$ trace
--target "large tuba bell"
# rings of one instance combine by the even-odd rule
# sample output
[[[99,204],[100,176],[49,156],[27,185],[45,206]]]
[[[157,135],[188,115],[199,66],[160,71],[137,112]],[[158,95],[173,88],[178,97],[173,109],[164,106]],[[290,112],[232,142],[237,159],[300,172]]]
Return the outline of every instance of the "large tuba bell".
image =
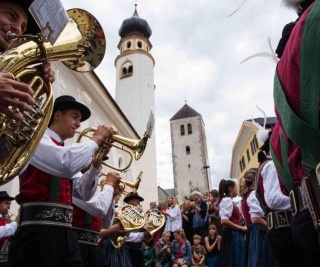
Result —
[[[20,80],[33,88],[35,103],[32,110],[27,112],[23,112],[24,120],[19,122],[9,118],[5,114],[0,114],[0,185],[7,183],[15,177],[29,161],[38,145],[49,122],[53,108],[53,95],[51,83],[46,80],[42,77],[42,67],[51,62],[57,61],[61,61],[70,68],[76,71],[85,72],[93,70],[103,59],[106,44],[102,28],[97,20],[89,12],[79,9],[70,9],[68,13],[70,21],[58,39],[54,46],[50,45],[47,41],[41,34],[35,35],[18,35],[9,32],[7,35],[8,39],[21,39],[20,44],[0,55],[0,71],[11,73],[15,78]],[[12,109],[13,112],[20,112],[16,109]]]
[[[120,172],[125,172],[130,166],[132,164],[133,158],[138,161],[142,156],[146,147],[149,138],[149,134],[146,132],[144,136],[139,140],[131,139],[117,135],[110,135],[106,141],[112,143],[118,143],[122,145],[122,147],[113,144],[114,147],[123,151],[129,154],[130,158],[129,162],[126,166],[122,168],[118,168],[103,162],[104,151],[102,147],[95,153],[94,160],[102,162],[102,164]],[[79,135],[76,142],[80,143],[83,137],[91,138],[91,134],[95,132],[96,128],[90,127],[83,130]],[[127,147],[128,149],[123,148]]]
[[[125,240],[125,236],[130,234],[130,232],[136,232],[140,230],[145,224],[145,220],[143,212],[138,208],[134,206],[128,204],[124,205],[120,208],[117,218],[116,216],[113,223],[113,224],[120,223],[124,229],[124,233],[120,233],[116,232],[110,234],[110,240],[114,247],[119,248],[124,244]]]

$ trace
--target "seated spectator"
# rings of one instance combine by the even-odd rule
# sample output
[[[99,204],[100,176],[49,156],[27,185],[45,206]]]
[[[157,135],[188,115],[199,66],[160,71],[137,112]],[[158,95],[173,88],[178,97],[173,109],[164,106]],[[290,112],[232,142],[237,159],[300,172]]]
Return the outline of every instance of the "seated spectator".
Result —
[[[212,224],[210,224],[208,228],[209,228],[209,234],[206,238],[205,236],[205,246],[207,253],[206,257],[206,261],[207,267],[218,267],[219,259],[220,242],[221,238],[218,234],[216,225]]]
[[[153,245],[153,241],[151,238],[150,242],[147,243],[143,242],[143,253],[145,264],[146,267],[155,267],[155,247]]]
[[[171,265],[171,248],[170,237],[171,235],[169,231],[164,231],[162,234],[162,239],[161,237],[157,243],[156,243],[155,247],[156,267],[170,267]]]
[[[205,267],[205,263],[206,251],[204,247],[200,244],[201,240],[201,236],[197,235],[194,235],[193,237],[193,241],[194,245],[191,248],[191,257],[192,267]]]
[[[174,239],[171,246],[171,258],[173,263],[172,267],[189,267],[191,263],[191,246],[189,241],[185,238],[185,234],[183,230],[181,229],[179,230],[175,230],[174,233]]]

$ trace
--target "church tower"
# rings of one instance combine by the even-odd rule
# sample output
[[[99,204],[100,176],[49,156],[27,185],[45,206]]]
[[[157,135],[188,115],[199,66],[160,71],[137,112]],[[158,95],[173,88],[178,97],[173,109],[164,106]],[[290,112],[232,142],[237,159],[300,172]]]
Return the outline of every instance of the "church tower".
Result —
[[[211,189],[210,169],[209,169],[207,148],[204,124],[201,114],[196,111],[186,104],[170,119],[173,168],[174,184],[175,195],[180,203],[186,196],[189,197],[191,192],[195,190],[199,191],[205,194]]]
[[[121,38],[118,47],[120,54],[115,58],[116,76],[116,81],[115,100],[127,118],[141,137],[144,135],[151,110],[154,112],[155,102],[154,89],[155,91],[154,78],[154,69],[155,61],[153,57],[150,53],[152,45],[149,39],[152,33],[152,31],[147,21],[138,16],[137,7],[135,4],[135,10],[133,15],[129,18],[124,20],[119,30],[119,34]],[[140,160],[133,163],[136,173],[143,171],[142,180],[139,189],[139,193],[145,198],[144,207],[149,207],[149,201],[157,201],[157,178],[155,128],[148,142],[146,150]]]

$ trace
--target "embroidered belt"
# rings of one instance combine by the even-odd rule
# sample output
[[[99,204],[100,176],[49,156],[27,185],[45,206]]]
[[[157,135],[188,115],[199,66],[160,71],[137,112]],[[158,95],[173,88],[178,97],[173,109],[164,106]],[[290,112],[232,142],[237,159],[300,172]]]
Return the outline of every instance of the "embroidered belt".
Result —
[[[301,185],[301,194],[302,200],[304,204],[308,209],[309,211],[315,227],[315,229],[319,230],[320,228],[320,177],[316,174],[315,170],[313,170],[305,176],[303,177]],[[318,171],[318,167],[317,165],[317,169]]]
[[[291,219],[291,212],[287,211],[273,211],[269,213],[268,212],[267,221],[268,228],[269,230],[274,229],[282,228],[291,226],[290,225]]]
[[[9,244],[10,242],[8,237],[4,242],[1,248],[0,255],[0,263],[7,262],[8,260],[8,252]]]
[[[99,232],[92,230],[81,228],[74,227],[72,228],[76,233],[78,238],[78,242],[81,244],[96,245],[98,245],[99,233]]]
[[[295,189],[290,191],[289,197],[291,206],[291,210],[292,216],[296,216],[296,214],[306,209],[307,209],[307,207],[303,201],[301,193],[301,187],[299,187]]]
[[[71,222],[72,222],[73,208],[74,207],[58,203],[44,202],[33,202],[29,203],[25,203],[21,205],[19,216],[20,216],[20,223],[19,227],[21,226],[40,225],[44,225],[64,227],[72,227]]]

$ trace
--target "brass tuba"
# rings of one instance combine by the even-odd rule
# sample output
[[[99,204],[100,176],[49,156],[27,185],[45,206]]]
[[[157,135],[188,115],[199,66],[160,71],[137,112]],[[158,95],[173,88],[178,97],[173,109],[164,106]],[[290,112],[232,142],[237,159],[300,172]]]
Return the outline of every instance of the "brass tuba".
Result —
[[[124,244],[125,240],[125,236],[130,234],[130,232],[136,232],[143,228],[145,224],[145,220],[143,212],[138,208],[134,206],[128,204],[124,204],[119,210],[118,216],[114,218],[114,220],[113,224],[115,224],[120,223],[124,229],[124,233],[120,233],[116,232],[110,234],[110,238],[111,242],[115,248],[119,248]]]
[[[142,156],[146,147],[148,139],[150,137],[148,132],[146,132],[143,137],[139,140],[132,139],[120,136],[121,135],[110,135],[106,141],[112,143],[118,143],[122,145],[122,147],[113,144],[112,146],[125,152],[129,154],[130,158],[129,163],[123,168],[118,168],[103,162],[104,150],[101,148],[97,151],[94,157],[94,160],[102,162],[102,164],[113,169],[121,172],[125,172],[130,166],[132,164],[133,158],[138,161]],[[76,142],[80,143],[83,137],[91,138],[91,134],[95,132],[97,128],[89,127],[81,132],[78,137]],[[123,148],[127,147],[128,149]]]
[[[48,43],[46,38],[40,35],[31,35],[23,34],[19,35],[8,32],[7,39],[18,39],[22,41],[16,46],[0,55],[0,71],[10,73],[16,78],[31,86],[34,91],[34,97],[35,103],[30,111],[23,112],[24,120],[19,122],[9,118],[5,114],[0,114],[0,185],[7,183],[15,177],[29,161],[36,149],[45,131],[50,119],[53,108],[53,93],[51,83],[43,78],[42,73],[42,67],[51,62],[57,61],[61,61],[70,68],[76,71],[85,72],[93,70],[103,59],[106,44],[102,28],[99,23],[89,12],[79,9],[70,9],[68,13],[70,20],[66,27],[53,46]],[[13,112],[20,112],[16,109],[12,109]]]

